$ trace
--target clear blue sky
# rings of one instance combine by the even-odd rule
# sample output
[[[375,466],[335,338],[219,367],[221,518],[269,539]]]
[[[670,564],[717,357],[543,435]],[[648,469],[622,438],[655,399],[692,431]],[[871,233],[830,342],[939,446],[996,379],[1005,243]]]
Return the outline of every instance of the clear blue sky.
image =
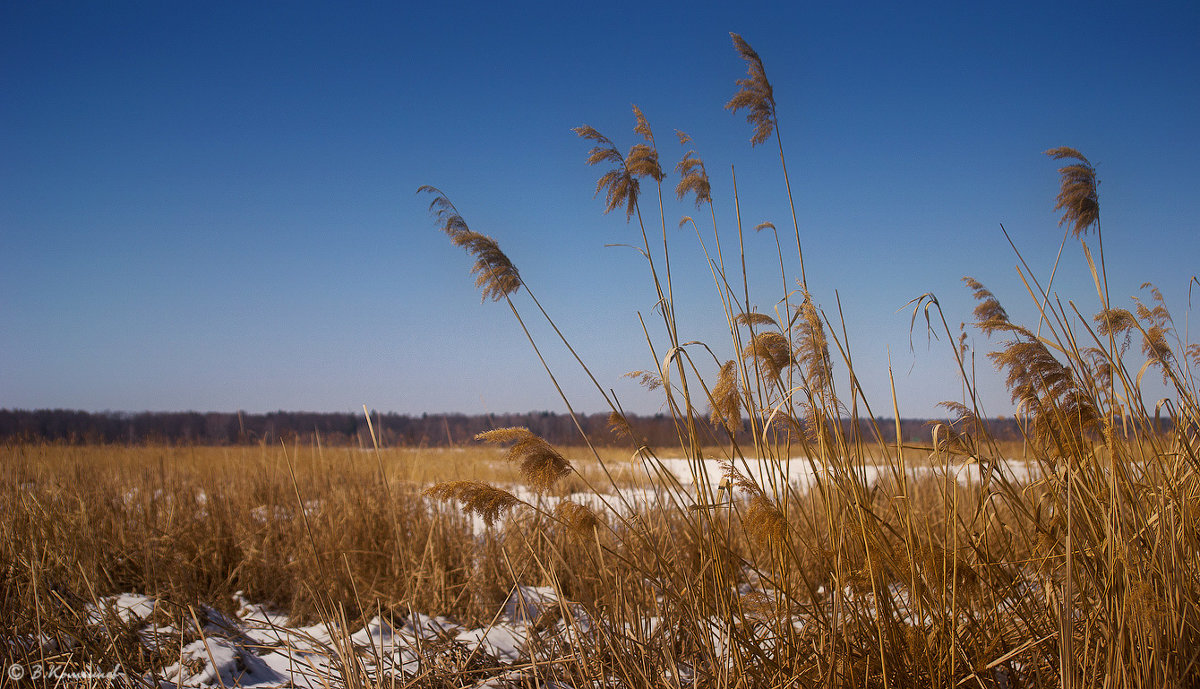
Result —
[[[362,405],[400,413],[564,409],[506,306],[481,302],[468,273],[470,260],[437,231],[416,188],[427,183],[445,190],[475,230],[495,236],[600,379],[633,411],[657,412],[660,399],[619,376],[652,366],[636,314],[653,324],[654,297],[644,264],[633,250],[604,246],[638,239],[637,230],[592,197],[597,171],[583,164],[588,147],[569,130],[590,123],[625,148],[634,142],[631,102],[645,110],[669,165],[681,155],[672,130],[689,131],[710,172],[720,228],[734,231],[730,168],[736,167],[744,222],[773,221],[787,237],[791,225],[777,156],[769,144],[751,149],[745,118],[722,109],[745,70],[727,35],[736,30],[759,51],[774,85],[811,285],[818,302],[834,317],[839,295],[859,374],[880,415],[890,416],[889,355],[904,416],[931,415],[937,402],[962,396],[942,342],[909,341],[907,300],[935,292],[954,328],[974,307],[960,277],[980,278],[1021,319],[1030,311],[1001,222],[1044,282],[1061,236],[1053,209],[1058,166],[1041,153],[1060,144],[1077,147],[1097,165],[1111,291],[1120,305],[1147,279],[1161,285],[1182,326],[1189,278],[1200,271],[1200,7],[1195,3],[818,3],[680,4],[340,3],[6,2],[0,16],[0,407],[102,410],[356,410]],[[723,358],[731,356],[716,294],[694,236],[673,227],[691,207],[668,200],[682,338],[705,340]],[[759,234],[748,238],[755,303],[768,312],[780,295],[773,243]],[[578,409],[601,411],[601,402],[541,324],[533,328]],[[1090,314],[1098,304],[1076,241],[1069,243],[1055,289]],[[978,362],[989,413],[1011,411],[998,374]],[[972,333],[981,355],[989,343]]]

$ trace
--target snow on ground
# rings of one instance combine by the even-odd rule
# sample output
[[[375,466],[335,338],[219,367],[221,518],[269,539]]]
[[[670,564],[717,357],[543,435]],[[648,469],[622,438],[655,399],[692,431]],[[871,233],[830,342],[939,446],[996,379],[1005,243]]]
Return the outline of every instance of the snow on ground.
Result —
[[[802,457],[782,461],[749,459],[745,461],[738,460],[734,466],[743,475],[753,479],[765,488],[771,485],[772,477],[777,481],[784,476],[795,489],[805,491],[813,487],[824,468]],[[693,460],[678,458],[657,460],[683,486],[694,486],[698,478],[704,478],[715,489],[725,475],[724,460],[705,459],[703,467]],[[975,463],[936,465],[920,464],[906,468],[911,480],[931,475],[938,476],[952,475],[961,484],[966,485],[979,479],[980,469]],[[1039,472],[1036,464],[1020,460],[1005,460],[996,464],[991,473],[1019,482],[1028,481]],[[882,478],[892,476],[896,469],[891,465],[868,464],[857,468],[868,485],[873,485]],[[644,481],[657,473],[649,460],[644,460],[642,469],[646,474]]]
[[[144,683],[164,689],[187,689],[205,687],[270,687],[323,688],[349,685],[344,678],[349,671],[358,676],[414,679],[433,670],[474,667],[480,669],[479,687],[505,687],[505,680],[518,679],[526,669],[512,666],[530,658],[529,642],[535,632],[543,639],[554,636],[564,643],[578,642],[577,634],[587,634],[591,622],[577,605],[561,603],[551,587],[516,586],[490,626],[470,629],[445,618],[414,613],[402,618],[375,617],[357,630],[341,629],[337,624],[293,625],[287,615],[234,595],[237,612],[232,618],[205,606],[195,610],[194,623],[181,630],[158,625],[157,602],[153,597],[128,593],[104,598],[86,610],[88,623],[96,627],[119,625],[136,631],[147,650],[167,651],[173,659],[159,676],[140,678]],[[567,609],[570,626],[554,613]],[[26,639],[27,645],[38,646],[35,639]]]
[[[551,511],[561,501],[568,500],[585,505],[597,513],[615,513],[627,516],[640,508],[664,506],[686,509],[696,505],[699,493],[698,484],[707,483],[707,494],[722,499],[719,487],[727,474],[726,461],[706,458],[703,463],[681,458],[641,459],[623,487],[604,493],[578,493],[566,496],[542,495],[523,485],[500,486],[518,498],[545,511]],[[812,489],[824,476],[825,468],[800,457],[781,462],[753,460],[739,461],[734,465],[739,473],[753,480],[770,494],[783,489],[783,477],[791,488],[802,493]],[[987,469],[973,463],[939,465],[919,464],[905,469],[910,481],[927,477],[950,478],[964,486],[977,485]],[[995,464],[990,470],[991,478],[1003,477],[1017,483],[1024,483],[1041,476],[1038,464],[1021,460],[1004,460]],[[867,464],[856,468],[868,486],[894,478],[896,470],[892,466]],[[483,534],[488,528],[480,515],[471,515],[474,534]]]

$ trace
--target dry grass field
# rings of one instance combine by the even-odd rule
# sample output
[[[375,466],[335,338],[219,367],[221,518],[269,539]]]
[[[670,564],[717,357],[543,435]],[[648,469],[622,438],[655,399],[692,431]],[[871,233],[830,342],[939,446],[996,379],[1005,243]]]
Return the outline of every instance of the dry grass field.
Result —
[[[702,345],[681,339],[674,309],[666,219],[661,203],[664,172],[649,123],[635,107],[637,142],[626,153],[597,130],[581,126],[608,210],[622,210],[637,229],[660,306],[646,319],[647,345],[658,368],[643,376],[662,396],[679,429],[677,445],[556,448],[524,429],[495,429],[462,449],[365,451],[319,447],[6,447],[0,473],[0,618],[9,622],[1,650],[24,667],[118,667],[129,685],[664,687],[1200,687],[1200,409],[1195,378],[1200,347],[1185,340],[1157,289],[1144,301],[1109,300],[1094,168],[1080,152],[1065,147],[1047,152],[1064,167],[1057,199],[1073,258],[1093,268],[1095,313],[1084,313],[1021,269],[1041,322],[1015,323],[987,286],[966,280],[978,302],[973,324],[992,344],[985,355],[1005,379],[1026,434],[1021,444],[996,442],[978,411],[969,355],[929,294],[913,302],[914,322],[934,329],[954,354],[963,391],[924,445],[898,446],[881,429],[849,431],[840,419],[869,413],[841,327],[813,302],[804,270],[801,230],[795,227],[795,274],[784,274],[775,316],[753,310],[745,274],[742,226],[717,229],[704,164],[693,150],[676,166],[678,196],[696,201],[695,236],[711,259],[697,270],[712,274],[730,340]],[[495,239],[473,231],[444,193],[428,187],[439,228],[472,256],[478,287],[519,319],[551,319]],[[748,70],[728,108],[748,112],[755,144],[779,144],[771,86],[757,53],[734,36]],[[1173,401],[1164,407],[1143,401],[1145,377],[1162,378]],[[602,385],[616,431],[638,438]],[[780,232],[778,271],[792,250],[790,232]],[[284,676],[278,668],[308,658],[310,671]],[[529,341],[535,351],[572,344],[561,333],[555,342]]]

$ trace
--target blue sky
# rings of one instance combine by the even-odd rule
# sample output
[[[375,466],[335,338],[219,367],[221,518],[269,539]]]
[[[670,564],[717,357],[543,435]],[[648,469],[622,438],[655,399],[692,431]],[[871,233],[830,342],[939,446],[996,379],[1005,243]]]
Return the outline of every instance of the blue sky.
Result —
[[[768,219],[790,236],[790,216],[775,148],[750,146],[745,118],[722,109],[745,70],[727,35],[738,31],[760,52],[774,86],[813,295],[832,318],[841,309],[859,375],[879,415],[890,416],[889,361],[904,416],[932,415],[937,401],[962,397],[944,342],[910,337],[905,302],[927,291],[937,295],[953,328],[974,306],[959,278],[972,274],[992,289],[1019,320],[1031,313],[1001,222],[1043,282],[1062,236],[1053,209],[1059,176],[1043,150],[1065,144],[1083,151],[1097,167],[1111,293],[1123,305],[1145,280],[1160,285],[1183,328],[1188,280],[1200,270],[1200,78],[1200,7],[1193,3],[904,3],[652,4],[360,3],[62,3],[3,3],[0,23],[0,407],[105,410],[354,410],[362,406],[404,413],[565,409],[506,306],[481,302],[468,273],[470,259],[439,234],[416,187],[429,183],[446,191],[474,230],[494,236],[601,381],[632,411],[656,412],[662,400],[620,376],[652,365],[637,315],[654,325],[654,296],[644,263],[633,250],[605,246],[639,240],[638,231],[592,196],[598,172],[583,164],[588,147],[569,130],[590,123],[624,148],[635,142],[630,104],[639,104],[655,129],[664,163],[682,155],[672,130],[690,132],[712,178],[718,224],[730,247],[735,236],[730,169],[735,169],[746,228]],[[695,212],[669,195],[666,211],[683,339],[706,341],[721,358],[732,356],[714,287],[694,236],[674,228],[680,216]],[[601,411],[602,403],[523,298],[516,301],[578,410]],[[770,312],[781,292],[773,242],[752,232],[746,241],[754,303]],[[1077,242],[1070,242],[1054,290],[1089,314],[1098,306]],[[987,412],[1011,412],[1001,379],[981,357],[990,344],[972,331]]]

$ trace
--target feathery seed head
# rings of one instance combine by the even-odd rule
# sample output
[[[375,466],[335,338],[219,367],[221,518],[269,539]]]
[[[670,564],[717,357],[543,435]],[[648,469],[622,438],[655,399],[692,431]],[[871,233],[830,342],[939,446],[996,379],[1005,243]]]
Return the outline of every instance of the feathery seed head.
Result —
[[[974,297],[979,303],[974,310],[976,325],[984,334],[989,336],[997,330],[1007,330],[1010,322],[1008,315],[994,294],[972,277],[966,276],[961,279],[973,292]]]
[[[1096,172],[1091,163],[1078,151],[1069,147],[1058,147],[1044,152],[1049,156],[1057,160],[1067,159],[1077,161],[1058,170],[1061,176],[1061,185],[1055,209],[1064,211],[1059,225],[1068,224],[1072,227],[1073,236],[1078,237],[1082,234],[1086,234],[1089,228],[1099,220],[1099,211]]]
[[[573,128],[572,131],[582,138],[597,142],[601,147],[614,148],[612,141],[592,127],[588,125],[584,125]]]
[[[754,496],[763,494],[763,490],[752,478],[745,475],[740,472],[732,460],[726,460],[721,462],[722,479],[721,484],[731,488],[739,488]]]
[[[782,334],[772,329],[755,334],[750,343],[743,349],[742,356],[743,360],[752,358],[757,360],[760,370],[766,379],[777,379],[783,370],[795,362],[789,342]]]
[[[638,370],[623,374],[623,377],[637,379],[639,383],[649,391],[654,391],[662,386],[662,379],[658,374],[643,370]]]
[[[800,318],[793,327],[797,332],[796,341],[796,352],[798,361],[803,365],[807,383],[811,389],[826,389],[832,381],[832,363],[828,349],[828,343],[820,313],[812,302],[811,295],[805,290],[799,309]]]
[[[1113,381],[1114,370],[1110,353],[1097,347],[1087,347],[1081,351],[1089,368],[1089,372],[1096,382],[1096,388],[1103,389],[1109,387]],[[1127,347],[1131,333],[1125,332],[1125,347]]]
[[[927,425],[932,426],[933,446],[939,450],[951,450],[956,447],[968,454],[974,454],[975,442],[974,437],[986,434],[986,428],[972,409],[957,401],[944,401],[936,405],[948,410],[952,415],[949,423],[931,422]]]
[[[613,434],[627,439],[636,441],[637,437],[633,428],[624,414],[614,411],[610,411],[608,418],[608,427]]]
[[[666,176],[659,162],[657,150],[648,144],[634,144],[626,156],[626,168],[633,177],[649,177],[660,183]]]
[[[1068,453],[1087,452],[1087,434],[1100,428],[1100,414],[1093,398],[1079,386],[1071,368],[1060,363],[1042,341],[1026,329],[1012,325],[1011,329],[1018,337],[1006,343],[1002,349],[988,354],[997,368],[1008,370],[1006,381],[1013,402],[1032,419],[1033,438],[1050,447],[1056,446]]]
[[[1138,306],[1137,310],[1139,318],[1148,323],[1166,328],[1170,326],[1172,319],[1169,311],[1166,306],[1165,300],[1160,290],[1153,283],[1146,282],[1141,285],[1141,289],[1150,289],[1153,307],[1147,307],[1140,298],[1134,297],[1134,301]]]
[[[759,56],[741,36],[731,32],[731,37],[738,53],[746,63],[748,72],[747,77],[740,79],[736,82],[740,89],[724,107],[734,112],[744,108],[749,110],[746,119],[755,129],[751,140],[753,146],[767,141],[775,129],[775,104],[772,87],[766,77],[763,64]]]
[[[982,434],[986,432],[986,428],[974,410],[959,402],[953,401],[944,401],[936,405],[946,409],[952,413],[952,418],[951,423],[965,432],[977,434]]]
[[[493,301],[498,301],[517,291],[522,284],[517,268],[500,248],[493,238],[473,232],[467,231],[453,237],[451,241],[474,255],[476,260],[470,272],[476,276],[475,285],[481,289],[481,301],[490,297]]]
[[[478,441],[499,444],[518,442],[534,436],[534,434],[525,427],[506,427],[486,431],[478,433],[474,439]]]
[[[1111,334],[1115,336],[1126,335],[1137,325],[1133,316],[1128,310],[1114,307],[1114,308],[1105,309],[1095,315],[1093,319],[1097,324],[1097,332],[1102,335],[1107,336]]]
[[[597,184],[595,195],[599,195],[601,191],[605,192],[605,214],[624,205],[628,221],[637,209],[637,201],[640,190],[640,185],[629,168],[624,157],[609,138],[604,136],[592,127],[584,125],[573,129],[576,134],[582,138],[594,141],[598,144],[590,150],[587,160],[587,165],[597,165],[603,163],[612,163],[613,167],[602,175]],[[640,163],[645,169],[646,161]]]
[[[470,231],[465,221],[445,194],[435,187],[428,185],[423,185],[418,188],[418,193],[428,193],[434,196],[429,208],[430,212],[441,225],[440,229],[454,240],[458,235]]]
[[[743,519],[743,525],[749,537],[758,544],[768,546],[781,543],[787,537],[788,525],[782,511],[763,494],[759,493],[752,498]]]
[[[689,150],[677,165],[675,169],[680,176],[680,180],[675,189],[677,199],[681,200],[689,193],[694,194],[695,205],[699,207],[705,202],[711,203],[711,187],[703,161],[697,157],[695,151]]]
[[[645,141],[653,144],[654,140],[653,134],[647,119],[638,106],[635,104],[631,106],[635,117],[636,123],[634,131],[643,137]]]
[[[1162,326],[1154,325],[1145,330],[1143,338],[1142,350],[1149,362],[1163,369],[1164,384],[1168,379],[1166,368],[1170,360],[1174,358],[1174,354],[1167,340],[1166,335],[1169,330]]]
[[[519,471],[527,483],[538,492],[545,492],[558,480],[571,472],[571,464],[543,439],[522,427],[497,429],[477,434],[476,439],[481,441],[495,443],[514,443],[507,452],[506,460],[519,465]]]
[[[731,433],[735,432],[742,426],[740,413],[741,401],[737,384],[737,363],[733,360],[729,360],[721,367],[716,383],[713,387],[711,392],[713,404],[710,417],[713,424],[722,425]]]
[[[517,291],[522,286],[518,270],[493,238],[471,231],[462,217],[443,192],[429,185],[424,185],[417,191],[433,194],[434,198],[430,205],[430,211],[441,224],[441,228],[450,238],[452,243],[464,249],[477,259],[470,272],[476,276],[475,285],[481,289],[481,300],[491,299],[497,301]]]
[[[519,464],[520,472],[530,486],[539,492],[544,492],[560,479],[570,473],[571,465],[565,458],[544,440],[537,436],[518,443],[509,449],[508,460]]]
[[[555,516],[576,535],[590,537],[601,524],[599,517],[590,509],[584,505],[567,500],[562,500],[554,509]]]
[[[759,312],[743,312],[738,314],[734,318],[734,322],[739,325],[750,327],[755,326],[763,326],[778,327],[778,325],[773,317]]]
[[[626,417],[615,411],[609,412],[608,423],[609,430],[616,435],[631,439],[633,438],[633,430]]]
[[[461,504],[464,512],[476,514],[482,518],[487,526],[492,526],[502,512],[523,503],[522,501],[506,491],[478,481],[449,481],[436,484],[425,490],[423,494],[434,499],[445,500],[456,500]]]

